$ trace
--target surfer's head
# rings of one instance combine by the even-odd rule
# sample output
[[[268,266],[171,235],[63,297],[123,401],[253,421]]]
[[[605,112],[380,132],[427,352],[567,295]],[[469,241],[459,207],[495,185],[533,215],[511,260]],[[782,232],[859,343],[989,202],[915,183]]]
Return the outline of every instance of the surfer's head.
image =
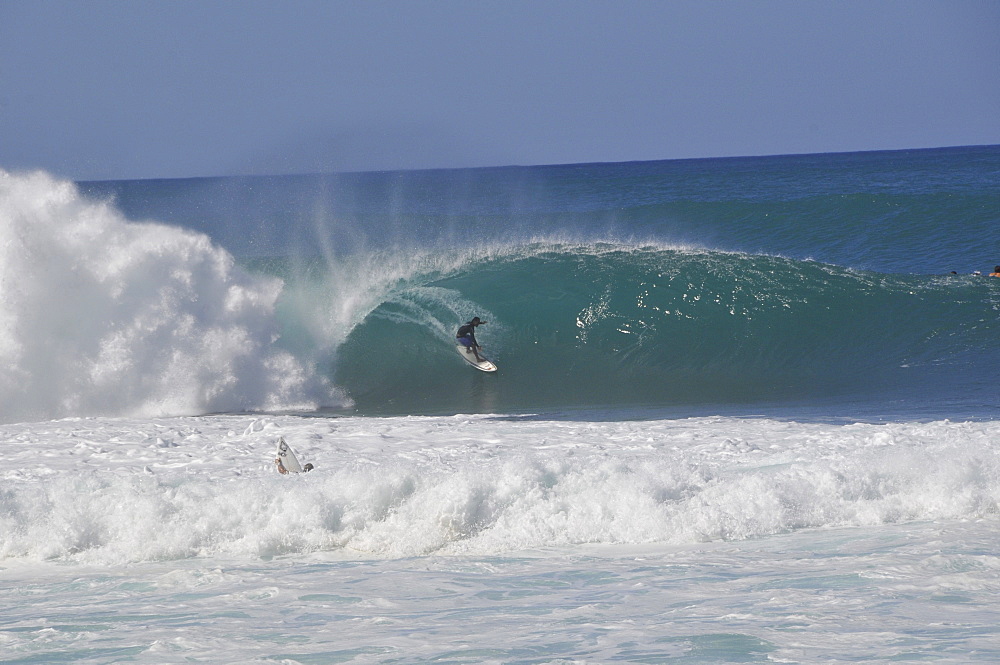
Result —
[[[487,323],[487,321],[482,320],[477,316],[478,317],[473,317],[469,323],[469,324],[474,325],[479,325]]]

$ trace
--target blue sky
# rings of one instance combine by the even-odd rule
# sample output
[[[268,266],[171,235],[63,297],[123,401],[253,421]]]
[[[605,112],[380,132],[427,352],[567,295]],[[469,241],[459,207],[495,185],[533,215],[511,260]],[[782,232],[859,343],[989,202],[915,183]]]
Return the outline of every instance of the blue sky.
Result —
[[[45,169],[75,179],[170,177],[593,162],[910,148],[1000,143],[1000,3],[992,0],[907,1],[530,1],[287,2],[186,0],[140,2],[0,0],[0,169]]]

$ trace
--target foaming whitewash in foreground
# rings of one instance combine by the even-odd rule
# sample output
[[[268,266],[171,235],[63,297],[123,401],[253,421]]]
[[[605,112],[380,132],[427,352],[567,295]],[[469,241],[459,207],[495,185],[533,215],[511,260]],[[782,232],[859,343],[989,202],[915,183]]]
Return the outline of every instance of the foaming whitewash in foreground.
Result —
[[[319,419],[315,418],[217,416],[145,421],[102,419],[0,427],[0,451],[7,464],[0,504],[0,559],[47,560],[103,565],[224,556],[242,561],[322,552],[339,557],[387,559],[429,555],[499,556],[522,550],[590,544],[679,545],[763,538],[809,528],[873,526],[931,520],[995,519],[1000,505],[1000,454],[992,442],[1000,433],[998,423],[809,424],[765,419],[706,418],[598,423],[537,418],[509,419],[482,416]],[[273,464],[275,442],[280,436],[316,469],[307,474],[280,476]]]

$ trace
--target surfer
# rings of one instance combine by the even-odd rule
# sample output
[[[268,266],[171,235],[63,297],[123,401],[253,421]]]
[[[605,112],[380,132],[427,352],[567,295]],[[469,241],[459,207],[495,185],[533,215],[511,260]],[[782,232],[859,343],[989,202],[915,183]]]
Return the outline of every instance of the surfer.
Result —
[[[484,360],[478,355],[478,349],[481,348],[478,344],[475,338],[475,328],[479,325],[487,323],[477,316],[472,318],[469,322],[459,328],[456,335],[457,340],[461,344],[474,353],[478,363]]]
[[[289,472],[284,466],[280,457],[275,459],[275,463],[280,474],[285,475],[289,473]],[[307,463],[302,468],[303,472],[311,471],[314,467],[311,463]]]

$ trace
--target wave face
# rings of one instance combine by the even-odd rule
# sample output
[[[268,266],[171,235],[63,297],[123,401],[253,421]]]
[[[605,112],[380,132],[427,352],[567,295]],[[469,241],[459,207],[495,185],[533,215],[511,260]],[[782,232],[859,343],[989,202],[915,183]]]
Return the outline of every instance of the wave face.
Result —
[[[1000,291],[982,278],[886,275],[785,258],[674,249],[651,246],[534,244],[473,260],[441,277],[399,286],[356,327],[337,350],[336,378],[350,390],[360,409],[481,411],[576,406],[822,402],[833,398],[859,400],[882,396],[927,399],[945,392],[988,391],[999,356],[995,342]],[[476,314],[489,321],[477,334],[487,353],[502,369],[496,377],[460,372],[451,341],[455,324]]]
[[[1000,148],[984,147],[904,152],[420,172],[80,183],[84,196],[124,219],[153,219],[208,236],[253,277],[231,267],[208,292],[222,293],[231,280],[250,280],[259,296],[259,343],[245,355],[249,363],[297,362],[291,383],[314,403],[338,406],[346,401],[303,388],[313,373],[343,390],[361,413],[431,413],[615,406],[909,404],[918,410],[937,403],[964,412],[995,413],[998,403],[989,390],[998,358],[996,335],[1000,281],[970,276],[972,270],[991,271],[1000,238]],[[501,369],[496,376],[480,375],[464,366],[452,347],[455,328],[475,314],[491,321],[478,336]],[[225,408],[295,402],[226,390],[224,400],[184,399],[185,404]],[[156,290],[162,278],[145,270],[136,287]],[[275,382],[282,370],[263,372]]]
[[[236,265],[232,256],[204,235],[173,226],[129,222],[115,208],[83,198],[75,186],[44,174],[16,175],[0,172],[0,416],[5,422],[90,414],[123,415],[187,414],[248,409],[310,408],[326,390],[310,369],[272,343],[279,333],[273,311],[281,290],[280,280],[250,275]]]

